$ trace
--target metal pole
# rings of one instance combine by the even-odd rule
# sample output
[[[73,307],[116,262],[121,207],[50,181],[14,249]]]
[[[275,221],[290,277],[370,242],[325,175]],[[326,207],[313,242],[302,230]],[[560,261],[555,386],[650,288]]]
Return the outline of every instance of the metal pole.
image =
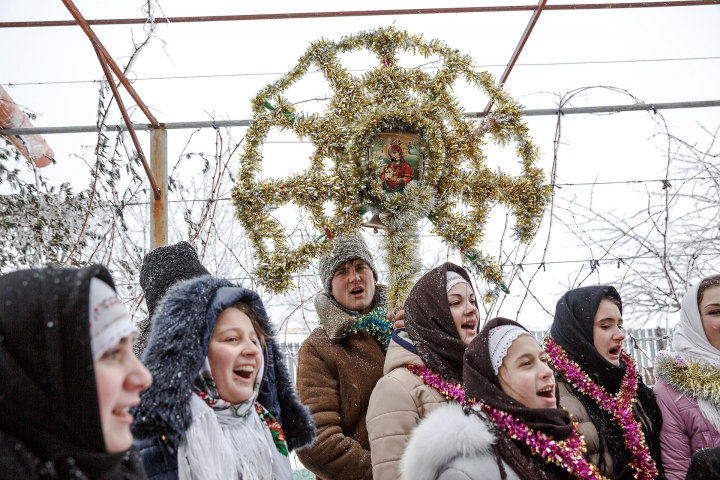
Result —
[[[61,0],[74,18],[77,23],[86,34],[95,48],[101,63],[105,63],[111,69],[128,92],[154,128],[159,127],[159,123],[142,100],[109,54],[77,8],[71,0]],[[112,77],[106,74],[106,77],[110,82]],[[106,61],[103,62],[103,56]]]
[[[167,184],[168,172],[167,149],[167,130],[163,127],[150,130],[151,142],[150,151],[152,167],[152,178],[156,179],[157,186],[160,192],[160,198],[151,200],[150,205],[150,214],[151,218],[150,235],[151,250],[168,244],[168,203]]]
[[[630,111],[641,111],[716,107],[720,107],[720,100],[660,103],[651,104],[643,103],[628,105],[603,106],[589,107],[580,107],[522,110],[523,116],[554,116],[560,114],[585,114],[616,113]],[[82,126],[43,127],[15,128],[0,129],[0,134],[7,135],[52,134],[87,133],[98,133],[97,125]],[[163,128],[168,130],[175,129],[188,129],[234,127],[249,127],[251,120],[217,120],[209,121],[172,122],[163,124]],[[126,131],[127,127],[123,124],[106,125],[108,131]],[[148,124],[133,124],[134,131],[143,131],[152,130],[152,126]],[[464,116],[474,118],[482,116],[482,112],[466,112]]]
[[[128,114],[118,90],[100,51],[96,45],[95,50],[106,78],[111,89],[126,125],[129,133],[148,178],[156,200],[160,199],[161,194],[158,188],[151,172],[149,168],[144,154]]]
[[[505,84],[520,54],[541,14],[544,7],[546,6],[547,0],[539,0],[537,6],[530,19],[505,69],[498,82],[500,84]],[[481,114],[477,116],[483,117],[488,115],[494,103],[490,100]]]
[[[169,23],[185,23],[231,21],[247,21],[301,19],[335,18],[342,17],[418,15],[435,14],[452,14],[477,13],[532,11],[536,9],[536,5],[521,5],[519,6],[499,6],[444,8],[378,10],[311,12],[241,15],[207,16],[155,18],[156,24]],[[545,6],[544,10],[562,11],[573,10],[603,10],[635,8],[682,7],[713,5],[720,4],[720,0],[677,0],[675,1],[650,1],[615,3],[589,3],[554,5]],[[61,26],[75,26],[77,22],[66,20],[54,20],[50,21],[0,22],[0,28],[52,27]],[[87,20],[87,25],[110,25],[145,24],[149,20],[144,17],[125,19],[103,19]]]

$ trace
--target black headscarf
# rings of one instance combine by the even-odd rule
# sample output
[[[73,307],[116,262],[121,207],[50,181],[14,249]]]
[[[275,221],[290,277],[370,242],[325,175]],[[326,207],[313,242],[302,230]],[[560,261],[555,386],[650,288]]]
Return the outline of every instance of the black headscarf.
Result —
[[[114,283],[108,271],[102,266],[95,265],[83,269],[49,268],[17,271],[0,277],[0,377],[4,380],[0,395],[0,428],[3,440],[17,443],[17,450],[26,452],[22,458],[36,457],[46,476],[64,478],[123,479],[146,479],[136,450],[114,454],[107,453],[102,431],[89,328],[89,298],[90,280],[95,276],[114,288]]]
[[[414,286],[405,302],[405,329],[417,348],[419,355],[427,367],[451,381],[457,383],[462,383],[463,367],[463,355],[467,346],[461,339],[454,322],[447,297],[447,271],[454,271],[463,277],[472,288],[472,283],[468,274],[463,268],[448,262],[429,271]]]
[[[620,296],[613,286],[589,286],[570,290],[557,303],[553,323],[550,331],[550,335],[584,371],[596,384],[600,385],[611,394],[615,394],[620,388],[626,368],[624,364],[617,366],[607,360],[595,349],[593,332],[595,315],[603,298],[607,296],[616,299],[620,304],[619,310],[622,315],[622,302]]]
[[[595,315],[603,298],[610,297],[617,300],[620,304],[619,310],[622,315],[622,301],[616,289],[611,286],[589,286],[570,290],[558,301],[550,335],[595,383],[611,394],[618,393],[627,368],[622,362],[617,366],[607,360],[595,349],[593,332]],[[632,470],[628,465],[632,460],[632,456],[625,446],[622,428],[613,423],[609,413],[601,410],[594,399],[580,392],[568,383],[568,385],[584,407],[598,432],[600,460],[598,466],[602,471],[605,467],[605,450],[607,448],[613,460],[614,479],[632,478]],[[655,461],[660,473],[660,478],[664,478],[661,462],[659,436],[662,425],[662,416],[652,391],[639,377],[637,393],[638,400],[645,415],[638,415],[635,408],[636,420],[640,421],[651,455]],[[559,374],[559,381],[564,378]]]
[[[496,318],[489,321],[468,347],[464,355],[464,385],[466,397],[486,404],[509,414],[532,429],[558,440],[563,440],[571,437],[573,426],[570,415],[566,410],[559,408],[529,408],[506,394],[502,389],[493,368],[489,347],[489,334],[492,329],[504,325],[514,326],[526,329],[517,322],[503,318]],[[496,455],[509,465],[521,479],[554,478],[567,478],[568,474],[560,468],[546,463],[541,458],[531,454],[526,445],[514,441],[502,430],[494,429],[497,439],[494,447]]]

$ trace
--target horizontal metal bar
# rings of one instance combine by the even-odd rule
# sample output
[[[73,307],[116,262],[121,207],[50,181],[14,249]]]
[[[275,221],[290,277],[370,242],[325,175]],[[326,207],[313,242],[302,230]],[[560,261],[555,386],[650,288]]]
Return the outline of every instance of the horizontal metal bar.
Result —
[[[673,109],[716,107],[720,106],[720,100],[664,103],[649,104],[644,103],[629,105],[586,107],[539,109],[523,110],[523,116],[547,116],[560,114],[609,113],[632,111],[662,110]],[[52,134],[81,133],[98,133],[98,128],[94,125],[89,126],[40,127],[0,129],[0,134],[9,135]],[[213,121],[179,122],[159,124],[168,130],[175,129],[217,128],[224,127],[249,127],[252,120],[218,120]],[[106,131],[127,131],[126,125],[106,125]],[[151,130],[152,126],[148,124],[133,124],[134,130]],[[483,112],[466,112],[465,117],[483,117]]]
[[[181,17],[155,18],[155,23],[184,23],[230,21],[279,20],[290,19],[325,18],[371,16],[394,16],[403,15],[477,13],[527,11],[536,10],[536,5],[523,5],[521,6],[499,6],[447,8],[373,10],[322,12],[306,12],[267,14]],[[686,0],[682,1],[669,1],[614,3],[574,4],[545,6],[543,10],[582,10],[605,9],[672,7],[714,5],[720,4],[720,0]],[[77,22],[70,20],[51,21],[0,22],[0,28],[48,27],[65,26],[75,26]],[[87,20],[88,25],[112,25],[147,24],[148,18],[133,18],[129,19],[109,19]]]
[[[224,127],[248,127],[250,124],[250,120],[218,120],[212,121],[178,122],[159,124],[167,130],[175,129],[217,128]],[[47,134],[84,133],[96,133],[100,130],[94,125],[86,126],[43,127],[35,127]],[[17,128],[13,129],[0,129],[0,133],[7,135],[25,135],[35,133],[32,129],[24,128]],[[116,124],[112,125],[106,125],[106,131],[127,131],[127,127],[123,124]],[[153,128],[151,124],[140,124],[132,123],[135,130],[147,131]]]
[[[545,109],[523,110],[523,116],[541,116],[563,114],[609,113],[633,111],[661,110],[672,109],[715,107],[720,106],[720,100],[712,100],[708,101],[686,102],[662,103],[652,104],[642,103],[630,105],[601,106],[591,107],[582,107]]]

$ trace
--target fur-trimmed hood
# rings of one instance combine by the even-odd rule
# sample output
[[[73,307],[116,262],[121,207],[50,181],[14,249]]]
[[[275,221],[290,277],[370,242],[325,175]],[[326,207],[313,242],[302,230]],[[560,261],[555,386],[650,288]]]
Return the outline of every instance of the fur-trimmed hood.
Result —
[[[338,306],[331,296],[324,291],[315,296],[314,303],[319,322],[326,333],[331,340],[336,340],[344,337],[347,331],[354,323],[357,317],[348,313]],[[384,307],[386,302],[385,295],[386,286],[380,284],[376,284],[375,289],[375,308],[380,307]]]
[[[194,382],[207,354],[209,341],[218,316],[222,310],[239,301],[249,304],[259,315],[259,322],[269,337],[273,336],[274,332],[263,305],[257,293],[238,286],[227,280],[205,276],[178,283],[170,289],[158,304],[153,317],[153,328],[143,361],[154,376],[153,386],[141,393],[141,403],[134,411],[135,421],[132,427],[134,437],[142,439],[159,437],[165,435],[178,444],[192,422],[190,403]],[[315,438],[315,428],[308,409],[300,403],[284,362],[284,358],[276,341],[268,338],[268,348],[265,360],[267,366],[258,401],[274,415],[281,424],[290,450],[301,448],[312,443]]]
[[[449,402],[433,411],[421,421],[412,433],[401,460],[400,471],[403,479],[424,480],[435,480],[441,470],[459,456],[476,456],[493,455],[492,446],[495,440],[494,434],[490,430],[488,423],[474,415],[466,416],[461,406],[454,402]]]

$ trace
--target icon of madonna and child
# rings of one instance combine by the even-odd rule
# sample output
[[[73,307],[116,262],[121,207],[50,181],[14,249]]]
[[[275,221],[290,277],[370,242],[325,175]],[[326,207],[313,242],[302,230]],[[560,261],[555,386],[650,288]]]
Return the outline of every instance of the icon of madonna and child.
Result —
[[[384,191],[391,193],[404,193],[406,186],[413,181],[420,181],[422,172],[420,145],[421,141],[419,135],[403,132],[376,133],[373,140],[373,145],[370,153],[374,159],[379,159],[381,163],[380,176]]]

